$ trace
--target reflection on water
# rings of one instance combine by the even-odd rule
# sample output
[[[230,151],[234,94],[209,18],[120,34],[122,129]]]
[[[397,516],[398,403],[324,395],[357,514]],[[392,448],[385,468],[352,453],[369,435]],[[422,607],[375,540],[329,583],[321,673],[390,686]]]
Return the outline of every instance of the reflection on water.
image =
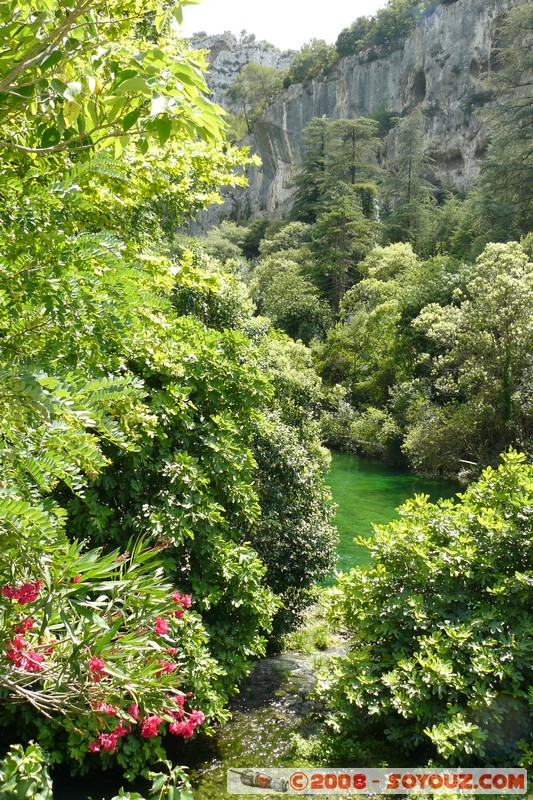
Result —
[[[427,494],[434,503],[440,498],[450,498],[461,489],[458,484],[442,481],[426,480],[409,471],[391,467],[380,462],[352,454],[340,453],[333,453],[331,469],[327,477],[334,499],[338,506],[334,522],[340,534],[338,569],[344,571],[369,560],[369,553],[365,548],[353,543],[354,536],[371,536],[373,531],[372,524],[385,524],[398,517],[395,509],[415,494]]]

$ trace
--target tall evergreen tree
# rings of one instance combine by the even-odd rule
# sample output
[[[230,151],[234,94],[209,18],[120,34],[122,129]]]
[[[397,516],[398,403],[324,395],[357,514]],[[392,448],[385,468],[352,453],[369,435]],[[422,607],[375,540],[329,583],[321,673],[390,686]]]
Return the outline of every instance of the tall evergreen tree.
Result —
[[[335,312],[339,310],[340,301],[346,292],[358,279],[358,264],[363,260],[375,243],[377,224],[376,220],[368,219],[362,212],[360,200],[357,192],[341,194],[330,201],[327,207],[319,216],[313,230],[312,248],[314,257],[311,269],[311,276],[330,302]]]
[[[300,174],[296,177],[294,184],[297,189],[291,215],[292,219],[303,222],[312,223],[316,221],[318,204],[323,194],[326,168],[327,136],[327,130],[330,121],[324,117],[320,118],[312,119],[304,130],[304,157]]]
[[[433,185],[425,178],[430,168],[430,161],[425,151],[422,124],[422,111],[419,106],[408,116],[399,122],[396,134],[395,153],[388,165],[388,175],[384,185],[385,209],[385,236],[390,242],[409,241],[417,251],[423,254],[431,233],[433,214],[435,206]]]
[[[366,217],[371,217],[375,214],[377,190],[376,179],[379,172],[376,155],[379,144],[377,133],[378,123],[373,119],[362,118],[332,120],[328,127],[325,185],[327,190],[334,187],[337,194],[339,182],[347,185],[359,195],[363,212]]]
[[[486,197],[513,206],[515,232],[527,234],[533,227],[533,5],[527,2],[514,7],[505,18],[500,33],[501,46],[495,57],[495,68],[486,83],[495,93],[494,102],[487,107],[485,113],[492,139],[489,150],[489,156],[482,170],[482,190]]]

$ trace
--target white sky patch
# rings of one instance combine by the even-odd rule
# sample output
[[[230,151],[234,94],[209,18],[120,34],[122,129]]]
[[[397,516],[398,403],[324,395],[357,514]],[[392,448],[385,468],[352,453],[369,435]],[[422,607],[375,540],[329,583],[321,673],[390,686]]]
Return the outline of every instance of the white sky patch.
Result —
[[[359,16],[370,16],[387,4],[387,0],[321,0],[238,0],[203,0],[198,6],[185,6],[183,32],[187,37],[200,30],[215,35],[228,30],[237,35],[243,30],[255,34],[258,40],[265,40],[281,49],[299,49],[303,43],[315,38],[322,39],[333,44],[341,30],[351,24]]]

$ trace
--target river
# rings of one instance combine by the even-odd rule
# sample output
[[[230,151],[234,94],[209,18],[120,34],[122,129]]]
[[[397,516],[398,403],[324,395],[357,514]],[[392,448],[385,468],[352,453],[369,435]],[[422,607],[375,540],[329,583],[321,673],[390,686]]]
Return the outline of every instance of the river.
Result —
[[[226,793],[226,772],[229,767],[245,768],[256,767],[261,768],[290,766],[291,736],[295,732],[305,734],[311,724],[309,712],[313,707],[308,695],[313,683],[313,656],[287,654],[260,661],[243,685],[241,693],[232,705],[233,717],[213,740],[200,739],[205,752],[195,762],[191,773],[195,783],[194,800],[229,800],[234,796]],[[458,484],[422,479],[406,470],[391,467],[370,459],[351,454],[333,453],[328,481],[337,507],[335,522],[340,534],[338,569],[344,571],[368,561],[370,557],[367,549],[353,543],[354,536],[370,537],[373,531],[372,524],[385,524],[397,516],[396,508],[416,493],[429,495],[433,501],[453,496],[459,489]],[[326,583],[334,582],[333,576]]]
[[[338,571],[344,571],[368,561],[370,557],[367,549],[352,542],[355,536],[370,537],[373,531],[372,524],[387,524],[398,516],[396,510],[404,501],[416,494],[427,494],[433,502],[441,498],[450,498],[461,489],[456,483],[424,479],[407,470],[389,466],[378,461],[353,454],[341,453],[333,453],[331,467],[328,479],[337,508],[335,521],[340,537],[338,552]]]

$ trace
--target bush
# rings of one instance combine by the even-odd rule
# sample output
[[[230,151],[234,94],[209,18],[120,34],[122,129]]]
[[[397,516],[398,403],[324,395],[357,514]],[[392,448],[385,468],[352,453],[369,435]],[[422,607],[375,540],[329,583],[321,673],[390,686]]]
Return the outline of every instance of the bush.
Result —
[[[312,79],[328,72],[337,59],[337,53],[334,46],[327,44],[323,39],[313,39],[309,42],[304,44],[301,49],[295,56],[289,68],[282,85],[286,88],[294,83],[301,83]]]
[[[256,465],[255,479],[262,516],[251,532],[250,540],[268,569],[266,582],[282,600],[284,605],[274,619],[274,638],[292,628],[300,619],[302,611],[312,602],[314,584],[328,575],[334,566],[338,532],[331,525],[334,508],[329,490],[324,481],[324,472],[329,464],[329,454],[319,445],[318,426],[314,418],[318,416],[321,397],[321,384],[311,364],[309,351],[301,344],[280,335],[271,335],[266,344],[266,362],[276,388],[271,402],[272,408],[258,420],[253,439],[253,448]]]
[[[49,758],[36,743],[31,742],[25,750],[20,744],[10,746],[8,752],[0,762],[0,784],[2,788],[2,800],[53,800],[53,791],[52,782],[48,770]]]
[[[401,429],[391,414],[387,411],[369,406],[359,417],[355,422],[352,429],[359,450],[367,455],[379,457],[387,461],[395,460],[398,455],[399,446],[401,441]]]
[[[522,766],[531,768],[533,702],[530,687],[533,676],[533,656],[530,645],[533,630],[533,540],[532,535],[533,467],[526,464],[524,456],[510,450],[498,469],[487,468],[477,483],[472,484],[457,501],[441,500],[436,506],[421,495],[401,506],[399,520],[377,528],[375,541],[368,546],[375,560],[369,567],[352,570],[340,579],[340,596],[334,609],[351,632],[351,648],[347,656],[337,657],[321,677],[321,690],[331,709],[334,726],[345,737],[376,722],[393,746],[412,754],[424,745],[426,755],[437,754],[444,762],[512,764],[519,760]]]

